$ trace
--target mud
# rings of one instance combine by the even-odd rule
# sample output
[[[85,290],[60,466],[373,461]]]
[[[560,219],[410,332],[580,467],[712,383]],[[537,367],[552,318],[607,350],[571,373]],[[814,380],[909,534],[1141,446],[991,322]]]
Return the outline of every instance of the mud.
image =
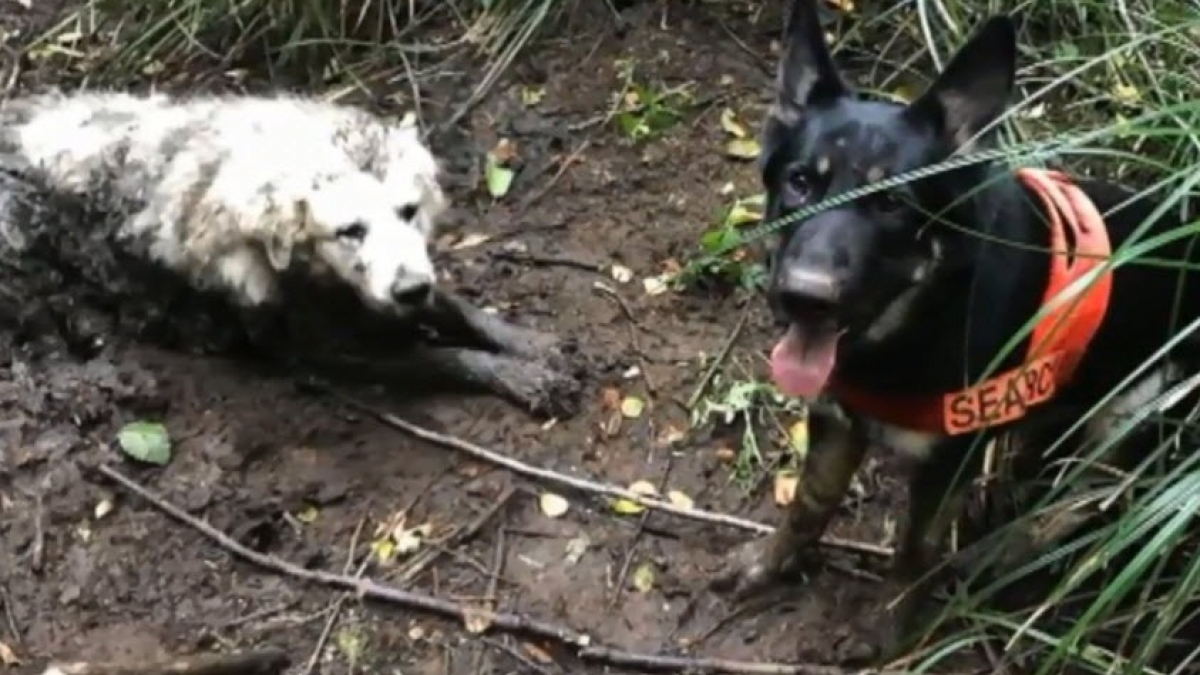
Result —
[[[34,355],[10,349],[0,371],[0,602],[0,636],[31,672],[48,658],[146,658],[167,653],[270,644],[287,648],[302,673],[339,594],[250,566],[96,475],[92,467],[108,462],[249,546],[307,567],[343,571],[358,527],[356,561],[364,557],[379,525],[402,513],[409,527],[430,523],[430,541],[474,521],[511,485],[520,489],[479,531],[405,584],[398,581],[411,558],[367,566],[368,576],[465,603],[494,600],[496,608],[568,625],[616,648],[768,661],[825,660],[850,633],[875,592],[879,560],[833,555],[841,562],[784,591],[767,610],[740,612],[706,586],[726,552],[748,533],[659,515],[646,519],[615,515],[604,499],[564,491],[571,508],[558,520],[543,515],[536,497],[545,487],[401,434],[334,399],[299,388],[289,376],[239,359],[198,356],[121,341],[86,359],[53,349]],[[581,413],[551,426],[494,397],[441,395],[402,401],[365,386],[351,393],[423,426],[498,449],[529,463],[607,483],[660,482],[691,497],[698,506],[772,523],[778,515],[768,480],[738,483],[722,453],[741,431],[692,429],[684,406],[713,355],[719,353],[744,311],[749,317],[728,359],[761,378],[774,333],[761,300],[743,292],[646,293],[641,281],[690,256],[716,213],[732,199],[759,191],[754,164],[724,157],[720,112],[728,106],[744,114],[753,130],[767,105],[771,75],[762,68],[777,21],[731,25],[761,57],[752,57],[731,40],[708,6],[635,3],[619,32],[598,2],[598,11],[571,21],[522,62],[469,117],[469,133],[438,141],[460,186],[478,178],[480,154],[503,137],[516,140],[522,165],[509,197],[495,202],[475,188],[454,191],[456,222],[438,252],[450,287],[520,323],[578,343],[586,377]],[[421,612],[351,599],[345,603],[317,662],[322,672],[471,673],[546,672],[607,672],[539,640],[495,634],[483,641],[457,624]],[[633,59],[638,73],[663,88],[692,83],[696,100],[662,136],[635,144],[606,118],[622,82],[617,60]],[[901,510],[902,478],[889,459],[871,460],[832,526],[834,536],[890,546]],[[161,468],[135,464],[117,449],[116,432],[125,422],[162,420],[174,441],[172,462]],[[623,419],[605,404],[607,388],[649,402],[637,419]],[[618,596],[613,587],[627,558],[654,577],[650,590],[639,590],[630,571]],[[432,85],[424,109],[431,122],[450,109]],[[633,270],[634,280],[620,284],[609,272],[615,263]],[[536,106],[522,99],[531,85],[544,92]],[[661,442],[671,429],[687,432],[669,448]],[[475,234],[490,238],[474,246],[457,245]],[[764,438],[764,454],[779,454]]]

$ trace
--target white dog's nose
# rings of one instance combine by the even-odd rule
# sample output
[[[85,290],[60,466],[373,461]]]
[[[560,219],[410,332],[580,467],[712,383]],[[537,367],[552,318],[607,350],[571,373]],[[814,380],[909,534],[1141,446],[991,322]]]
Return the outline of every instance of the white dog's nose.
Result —
[[[401,279],[393,283],[390,292],[392,299],[398,304],[408,306],[419,306],[425,304],[430,297],[433,286],[431,279]]]

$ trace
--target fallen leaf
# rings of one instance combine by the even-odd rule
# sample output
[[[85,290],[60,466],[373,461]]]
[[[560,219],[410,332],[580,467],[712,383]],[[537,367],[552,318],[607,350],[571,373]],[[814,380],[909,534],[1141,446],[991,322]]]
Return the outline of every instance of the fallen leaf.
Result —
[[[669,290],[669,281],[670,275],[665,274],[661,275],[643,278],[643,287],[646,294],[652,296],[660,295]]]
[[[424,628],[420,626],[414,626],[409,630],[408,635],[409,639],[413,641],[418,641],[424,638],[425,634]]]
[[[401,525],[396,527],[391,534],[391,539],[396,543],[396,553],[401,556],[408,555],[418,550],[422,545],[424,541],[430,534],[432,530],[432,524],[426,523],[413,528],[406,528]]]
[[[619,283],[627,283],[632,279],[634,275],[633,271],[629,268],[619,264],[613,264],[610,271],[612,278]]]
[[[590,546],[591,542],[585,533],[569,540],[566,546],[566,560],[568,564],[573,565],[577,563]]]
[[[758,222],[763,218],[762,212],[751,209],[747,204],[742,201],[738,201],[732,205],[726,218],[727,226],[735,227]]]
[[[319,515],[319,511],[314,505],[307,505],[296,514],[296,519],[303,523],[308,524],[315,522]]]
[[[615,410],[619,408],[621,401],[621,395],[619,390],[612,387],[606,387],[602,389],[601,395],[603,408],[607,410]]]
[[[636,379],[641,376],[641,370],[639,366],[635,365],[625,370],[622,374],[622,378],[631,380]]]
[[[553,660],[549,653],[540,647],[532,643],[526,642],[522,645],[526,653],[534,660],[543,664],[548,664],[553,662]]]
[[[486,610],[475,608],[465,607],[463,610],[463,616],[464,626],[469,633],[478,634],[487,630],[492,625],[492,612]]]
[[[667,493],[668,501],[678,507],[685,509],[690,509],[694,507],[694,502],[691,497],[680,491],[676,490],[672,490]]]
[[[489,152],[486,157],[485,164],[485,180],[488,191],[491,196],[498,199],[506,195],[510,189],[514,178],[514,172],[502,164],[493,153]]]
[[[640,398],[632,396],[627,396],[621,402],[620,409],[623,416],[630,419],[635,419],[641,416],[645,407],[645,402]]]
[[[14,666],[22,664],[22,662],[16,655],[12,648],[4,642],[0,642],[0,664],[7,666]]]
[[[1113,96],[1119,101],[1123,103],[1129,104],[1138,102],[1142,98],[1141,91],[1136,87],[1126,83],[1118,83],[1113,87],[1112,92]]]
[[[807,452],[808,444],[808,429],[806,421],[800,420],[791,425],[788,435],[790,447],[795,454],[802,456]]]
[[[660,434],[657,440],[658,445],[664,447],[673,445],[683,440],[687,436],[685,431],[671,424],[667,424]]]
[[[545,92],[544,88],[531,86],[522,88],[521,96],[523,104],[529,107],[537,105],[544,98]]]
[[[910,103],[917,97],[918,91],[911,84],[902,84],[891,90],[891,96],[896,102],[905,104]]]
[[[372,552],[381,563],[388,563],[392,561],[396,554],[396,548],[395,544],[390,537],[388,538],[383,538],[372,541],[370,548]]]
[[[847,13],[851,13],[856,9],[853,0],[825,0],[831,5],[837,9]]]
[[[517,148],[517,144],[511,140],[506,138],[501,138],[491,152],[501,164],[507,165],[518,157]]]
[[[634,588],[641,593],[645,593],[649,591],[653,588],[655,579],[654,570],[650,563],[641,563],[634,571],[632,575],[632,580]]]
[[[94,519],[99,520],[111,513],[114,507],[112,500],[106,498],[98,502],[94,510]]]
[[[336,638],[336,644],[347,660],[352,663],[357,663],[363,653],[365,645],[365,638],[359,631],[353,628],[344,628],[338,631]]]
[[[485,243],[491,239],[491,236],[483,233],[468,233],[460,240],[451,246],[451,250],[461,250],[479,245]]]
[[[716,455],[718,461],[727,464],[731,464],[736,460],[737,454],[733,449],[726,447],[717,448]]]
[[[621,498],[613,501],[613,508],[616,513],[623,515],[633,515],[638,514],[646,510],[646,507],[630,499]],[[628,490],[636,494],[646,496],[652,496],[657,494],[657,489],[651,482],[642,480],[635,482],[629,486]]]
[[[165,426],[160,423],[138,421],[127,424],[118,432],[118,442],[124,452],[135,459],[160,466],[166,465],[171,460],[171,442]]]
[[[727,142],[725,146],[725,151],[728,156],[740,159],[756,159],[760,153],[760,146],[757,140],[752,138],[736,138]]]
[[[744,125],[742,125],[735,112],[729,108],[725,108],[722,112],[720,118],[720,125],[726,132],[738,139],[742,139],[747,137],[748,133]]]
[[[775,503],[779,506],[786,506],[790,504],[794,501],[799,481],[798,475],[790,471],[781,471],[775,475],[773,491]]]
[[[539,504],[542,511],[547,517],[554,518],[559,518],[567,512],[569,507],[569,502],[562,496],[552,493],[547,492],[541,494],[539,500]]]

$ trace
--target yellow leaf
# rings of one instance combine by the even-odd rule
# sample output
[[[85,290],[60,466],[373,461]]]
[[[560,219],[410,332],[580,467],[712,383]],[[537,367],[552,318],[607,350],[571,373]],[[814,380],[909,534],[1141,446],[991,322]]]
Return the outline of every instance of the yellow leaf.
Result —
[[[522,102],[527,106],[531,107],[537,105],[544,98],[545,92],[543,87],[531,87],[522,88],[521,94]]]
[[[678,507],[685,509],[691,509],[694,505],[694,501],[689,496],[682,492],[677,490],[672,490],[667,493],[668,501]]]
[[[16,655],[12,648],[4,642],[0,642],[0,663],[6,666],[14,666],[22,664],[22,661]]]
[[[748,134],[745,128],[738,119],[736,113],[731,109],[727,108],[722,111],[720,118],[720,124],[723,130],[738,139],[746,138]]]
[[[569,507],[569,502],[561,496],[556,494],[547,492],[542,494],[539,499],[539,504],[542,511],[545,515],[551,518],[558,518],[565,514]]]
[[[654,296],[660,295],[669,290],[669,281],[670,275],[664,274],[662,275],[654,276],[643,279],[643,284],[644,290],[647,295]]]
[[[639,398],[632,396],[627,396],[621,401],[620,409],[623,416],[630,419],[635,419],[641,416],[645,407],[645,403]]]
[[[648,563],[643,563],[634,570],[632,578],[634,588],[644,594],[653,588],[655,577],[653,567]]]
[[[463,609],[464,626],[469,633],[478,634],[487,630],[492,625],[492,612],[468,607]]]
[[[308,524],[315,522],[319,515],[318,509],[312,505],[307,505],[296,514],[296,519],[303,523]]]
[[[615,512],[621,515],[633,515],[641,513],[646,510],[646,507],[632,500],[621,498],[613,501],[613,508]],[[635,482],[628,487],[629,491],[639,495],[650,496],[657,494],[657,490],[652,483],[643,480]]]
[[[738,201],[732,206],[726,219],[727,224],[732,227],[735,227],[761,221],[762,217],[762,212],[753,210],[747,207],[742,201]]]
[[[370,546],[371,550],[380,561],[386,563],[390,562],[395,556],[396,552],[394,542],[389,538],[382,538],[372,542]]]
[[[794,423],[789,430],[789,443],[793,452],[800,456],[804,456],[807,451],[808,445],[808,430],[806,420],[802,420]]]
[[[794,472],[788,471],[781,471],[775,475],[774,486],[774,497],[775,501],[778,506],[786,506],[790,504],[794,501],[798,486],[799,478]]]
[[[98,502],[94,510],[94,518],[98,520],[103,518],[110,513],[111,513],[114,507],[112,500],[106,498]]]
[[[742,159],[754,159],[758,157],[760,153],[760,147],[758,141],[752,138],[736,138],[726,142],[725,149],[726,154],[732,157]]]
[[[1118,83],[1112,90],[1113,96],[1123,103],[1128,104],[1138,102],[1141,98],[1141,92],[1137,87],[1124,83]]]
[[[917,96],[917,91],[911,84],[901,84],[891,91],[891,97],[900,103],[911,103]]]
[[[630,268],[619,264],[614,264],[611,269],[610,273],[613,279],[619,283],[627,283],[633,278],[634,274]]]

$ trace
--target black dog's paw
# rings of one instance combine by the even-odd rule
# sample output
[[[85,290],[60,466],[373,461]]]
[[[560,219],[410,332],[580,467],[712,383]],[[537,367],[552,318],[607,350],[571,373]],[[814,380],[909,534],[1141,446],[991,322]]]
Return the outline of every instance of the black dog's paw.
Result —
[[[777,584],[787,580],[794,575],[798,566],[793,558],[782,559],[778,554],[778,544],[775,540],[778,534],[746,542],[732,550],[726,557],[722,568],[709,584],[714,591],[728,594],[738,601],[745,600],[766,590]]]

